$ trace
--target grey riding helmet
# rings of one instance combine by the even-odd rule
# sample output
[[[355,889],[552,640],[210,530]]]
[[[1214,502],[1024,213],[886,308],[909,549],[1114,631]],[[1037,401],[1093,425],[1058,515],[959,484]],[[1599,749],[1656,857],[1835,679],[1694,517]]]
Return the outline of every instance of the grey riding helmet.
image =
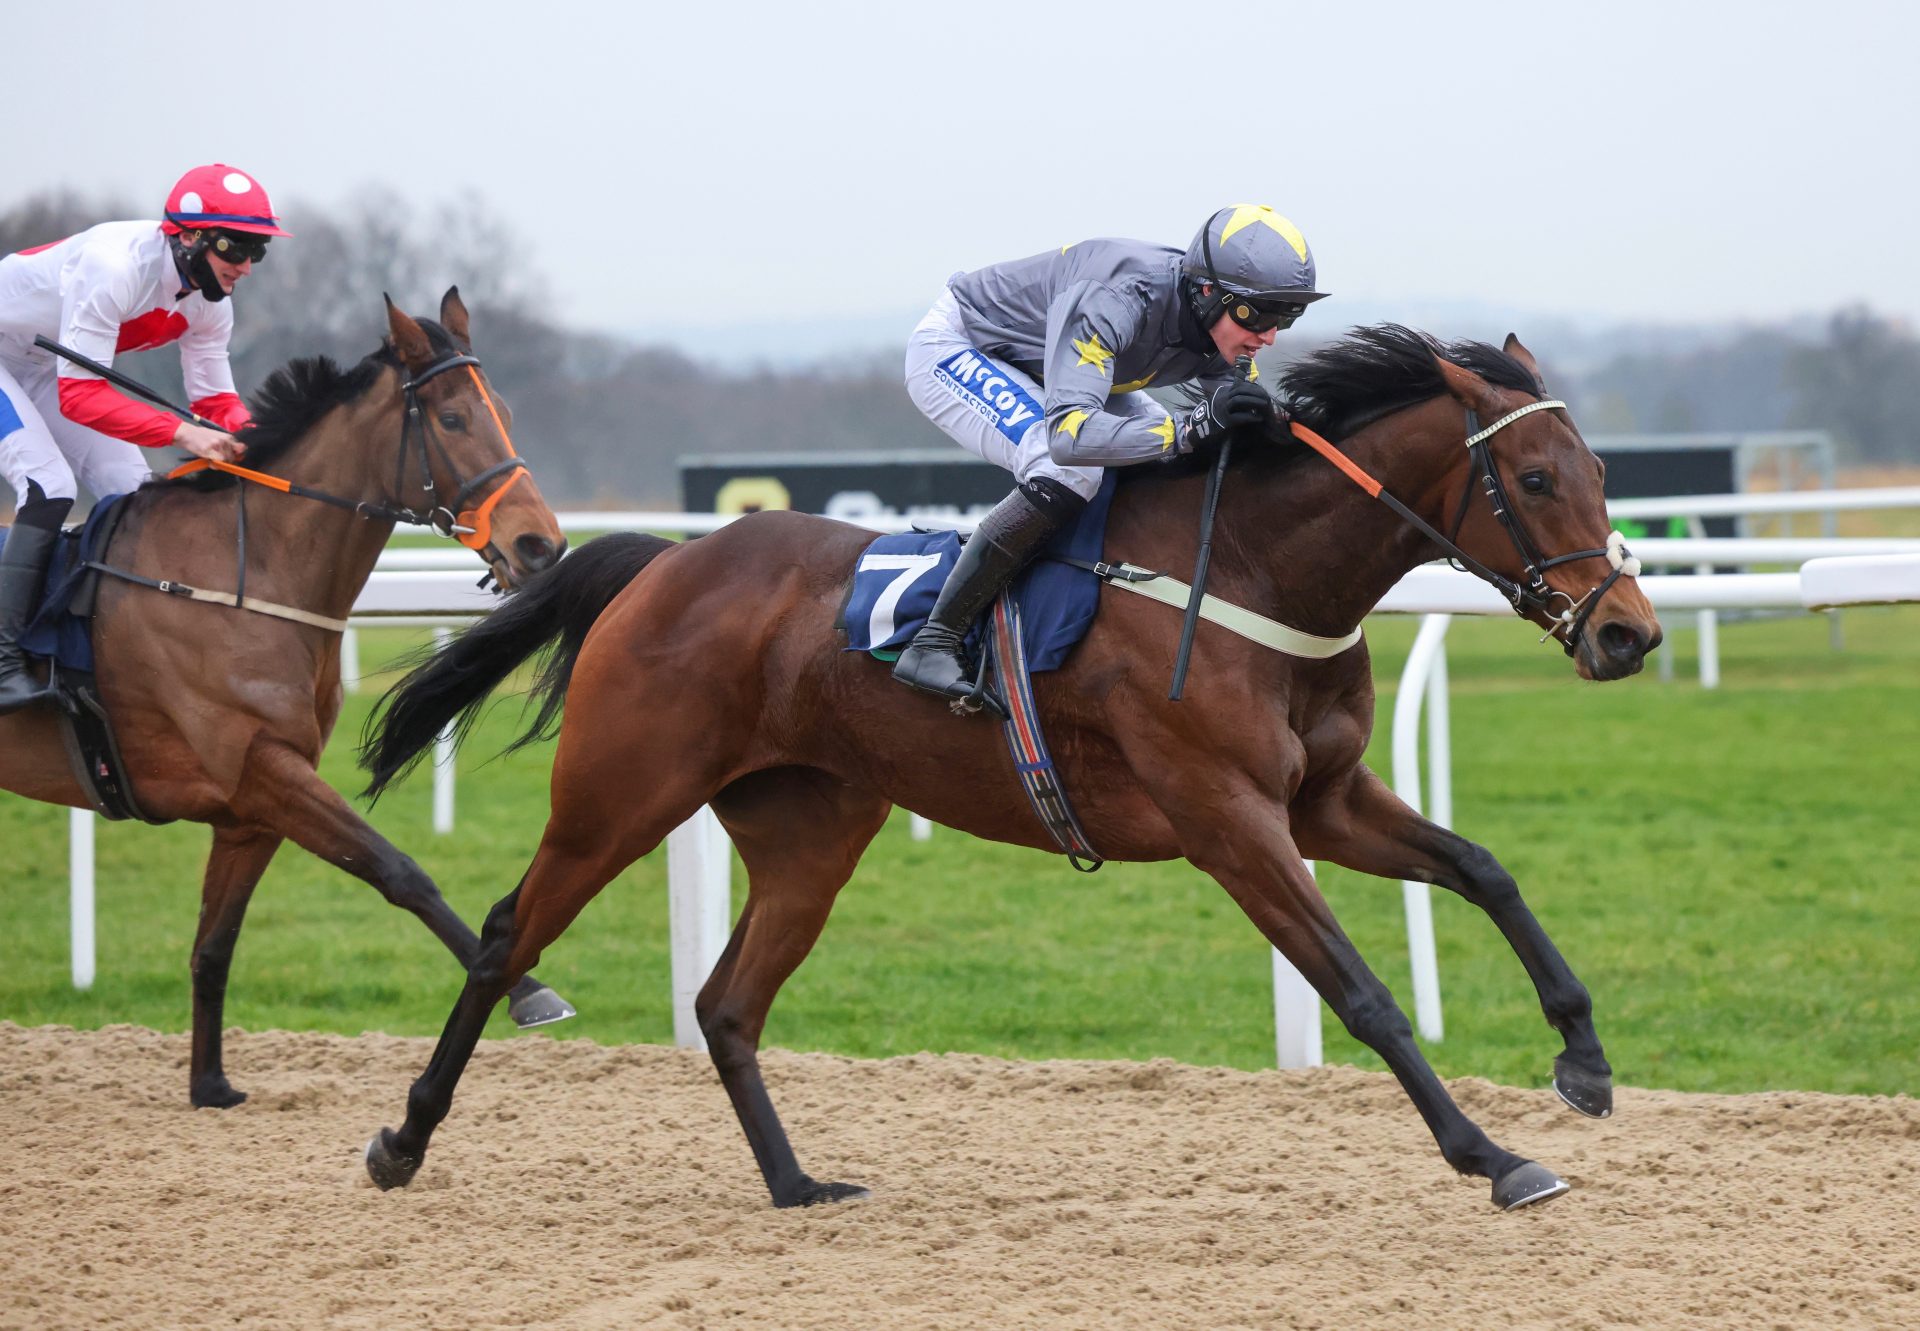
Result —
[[[1315,290],[1316,267],[1304,236],[1288,218],[1263,205],[1239,204],[1216,211],[1199,230],[1185,254],[1181,270],[1190,280],[1195,309],[1207,327],[1223,313],[1230,314],[1238,324],[1256,331],[1288,327],[1306,306],[1328,294]],[[1198,294],[1200,283],[1211,285],[1213,292],[1203,297]]]

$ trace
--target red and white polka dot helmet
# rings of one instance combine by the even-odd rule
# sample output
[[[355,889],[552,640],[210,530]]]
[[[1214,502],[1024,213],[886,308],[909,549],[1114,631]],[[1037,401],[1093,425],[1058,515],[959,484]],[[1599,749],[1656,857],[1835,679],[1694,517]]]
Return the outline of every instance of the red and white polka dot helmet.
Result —
[[[161,229],[168,233],[213,228],[272,236],[291,235],[280,227],[264,188],[248,174],[230,166],[217,163],[193,168],[180,178],[169,193]]]

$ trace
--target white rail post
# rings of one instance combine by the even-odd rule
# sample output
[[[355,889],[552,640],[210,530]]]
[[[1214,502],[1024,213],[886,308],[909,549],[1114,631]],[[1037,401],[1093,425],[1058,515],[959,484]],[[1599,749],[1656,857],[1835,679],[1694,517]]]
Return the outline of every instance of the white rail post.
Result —
[[[933,826],[930,820],[919,814],[910,814],[910,836],[913,841],[922,842],[930,840]]]
[[[1397,794],[1417,812],[1422,807],[1418,749],[1420,715],[1435,657],[1442,651],[1451,614],[1425,614],[1400,680],[1393,716],[1393,786]],[[1421,1035],[1432,1042],[1442,1040],[1444,1032],[1429,884],[1404,880],[1403,889],[1417,1025]]]
[[[668,855],[672,1001],[675,1044],[684,1048],[704,1049],[706,1045],[695,1014],[695,999],[725,947],[731,920],[731,842],[710,807],[704,807],[668,835]]]
[[[1701,609],[1697,613],[1700,682],[1703,689],[1716,689],[1720,681],[1720,664],[1718,650],[1718,611],[1711,609]],[[1704,539],[1707,535],[1704,520],[1697,515],[1687,518],[1689,533],[1692,537]],[[1716,570],[1711,562],[1696,565],[1695,573],[1711,577]]]
[[[95,816],[89,809],[71,809],[70,814],[70,929],[71,977],[74,989],[85,991],[92,987],[96,973],[95,911]]]
[[[444,835],[452,832],[455,824],[455,762],[454,723],[450,722],[434,740],[433,779],[433,828],[436,833]],[[443,648],[451,638],[451,630],[445,627],[435,627],[434,632],[436,648]]]
[[[1323,1063],[1322,1006],[1319,995],[1305,978],[1278,949],[1271,949],[1275,1009],[1277,1066],[1283,1069],[1319,1066]],[[1310,875],[1314,873],[1314,861],[1303,861]]]
[[[340,657],[340,677],[343,691],[350,694],[358,694],[362,678],[358,636],[356,628],[349,626],[341,634]]]

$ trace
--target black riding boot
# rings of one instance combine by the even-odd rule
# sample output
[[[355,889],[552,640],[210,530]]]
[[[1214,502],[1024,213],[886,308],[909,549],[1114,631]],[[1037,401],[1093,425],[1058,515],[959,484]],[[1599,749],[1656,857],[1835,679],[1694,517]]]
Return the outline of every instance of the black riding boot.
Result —
[[[0,555],[0,715],[37,702],[49,694],[32,677],[19,642],[37,607],[61,524],[72,500],[30,500],[21,506]]]
[[[964,543],[957,564],[942,588],[927,621],[899,657],[892,677],[917,689],[950,697],[965,697],[973,687],[963,655],[964,638],[975,619],[986,610],[1024,564],[1056,533],[1076,518],[1087,502],[1057,482],[1045,478],[1028,482],[994,507],[981,521],[972,537]]]

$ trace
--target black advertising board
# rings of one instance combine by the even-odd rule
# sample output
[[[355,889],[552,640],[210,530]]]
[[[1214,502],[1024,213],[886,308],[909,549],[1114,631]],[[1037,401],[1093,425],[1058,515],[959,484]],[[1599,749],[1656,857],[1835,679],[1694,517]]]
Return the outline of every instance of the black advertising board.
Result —
[[[681,460],[681,485],[685,512],[737,513],[773,507],[820,513],[856,524],[881,515],[950,520],[981,515],[1013,488],[1010,474],[955,447],[947,449],[835,454],[762,454]],[[1608,467],[1606,487],[1610,499],[1734,493],[1737,480],[1736,451],[1731,441],[1685,446],[1610,445],[1602,438],[1595,448]],[[1615,523],[1630,540],[1646,536],[1689,535],[1685,518],[1623,519]],[[1713,518],[1705,522],[1709,536],[1736,535],[1735,518]]]

